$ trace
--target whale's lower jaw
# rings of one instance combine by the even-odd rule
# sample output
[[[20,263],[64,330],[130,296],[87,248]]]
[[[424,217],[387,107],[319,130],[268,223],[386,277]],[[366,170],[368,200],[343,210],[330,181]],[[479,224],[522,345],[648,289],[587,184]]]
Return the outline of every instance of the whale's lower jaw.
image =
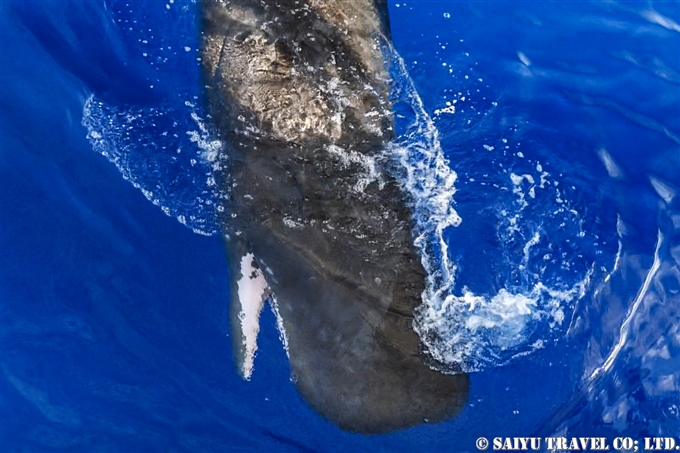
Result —
[[[395,312],[393,307],[365,299],[361,288],[353,287],[324,275],[324,271],[316,269],[301,255],[290,249],[272,235],[253,244],[253,249],[276,279],[270,279],[270,286],[278,302],[278,308],[288,342],[290,362],[295,384],[307,402],[319,413],[343,429],[366,434],[387,432],[428,422],[434,423],[456,416],[467,400],[469,381],[467,374],[445,375],[427,367],[419,350],[419,340],[412,327],[412,315]],[[417,302],[409,301],[406,305],[403,301],[393,306],[413,306]],[[387,285],[386,291],[394,291],[394,286]]]

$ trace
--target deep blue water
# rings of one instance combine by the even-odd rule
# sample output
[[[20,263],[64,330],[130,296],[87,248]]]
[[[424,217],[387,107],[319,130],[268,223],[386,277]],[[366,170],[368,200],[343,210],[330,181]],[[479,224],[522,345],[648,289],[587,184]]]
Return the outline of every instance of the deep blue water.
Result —
[[[363,436],[340,431],[312,411],[296,393],[272,312],[264,310],[254,374],[250,383],[238,377],[231,354],[226,256],[215,218],[220,195],[211,178],[216,143],[201,105],[195,3],[163,2],[2,1],[1,5],[1,160],[0,449],[4,451],[475,451],[475,438],[503,436],[680,436],[680,13],[679,2],[389,2],[394,45],[408,73],[395,70],[401,148],[441,151],[457,176],[449,220],[457,213],[463,221],[442,231],[446,246],[439,258],[452,274],[438,282],[455,303],[427,307],[420,328],[431,329],[437,319],[441,338],[463,340],[470,346],[464,357],[472,371],[470,401],[457,419],[380,436]],[[445,362],[451,352],[445,341],[427,346]],[[426,215],[442,186],[436,186],[420,201]]]

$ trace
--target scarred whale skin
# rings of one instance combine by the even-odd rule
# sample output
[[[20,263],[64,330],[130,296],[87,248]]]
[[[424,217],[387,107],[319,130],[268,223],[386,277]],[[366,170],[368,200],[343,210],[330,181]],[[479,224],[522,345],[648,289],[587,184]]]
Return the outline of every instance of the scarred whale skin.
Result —
[[[243,285],[244,279],[266,279],[269,291],[261,297],[274,297],[286,337],[293,379],[302,396],[316,411],[343,429],[364,433],[379,433],[454,417],[466,402],[469,382],[466,374],[446,375],[430,369],[423,361],[419,340],[412,327],[414,308],[420,304],[426,276],[412,238],[413,221],[408,206],[408,198],[382,158],[385,145],[395,136],[388,98],[390,87],[379,44],[390,37],[385,0],[207,0],[203,2],[202,58],[209,109],[214,123],[228,147],[224,184],[228,184],[225,223],[229,237],[227,244],[232,276],[232,316],[236,356],[243,374],[248,377],[254,351],[247,341],[244,288],[260,288],[262,284]]]

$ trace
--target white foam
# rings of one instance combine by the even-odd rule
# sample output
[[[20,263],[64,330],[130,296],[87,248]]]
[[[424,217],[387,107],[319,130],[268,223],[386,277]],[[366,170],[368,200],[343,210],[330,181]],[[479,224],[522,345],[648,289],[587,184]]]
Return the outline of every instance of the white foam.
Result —
[[[302,229],[305,225],[299,221],[299,218],[297,222],[291,218],[287,217],[284,217],[283,220],[284,226],[285,224],[288,228],[295,229]]]
[[[525,198],[525,192],[523,188],[524,184],[523,183],[525,180],[529,186],[528,194],[531,198],[535,198],[535,181],[532,175],[528,174],[518,175],[514,173],[510,173],[510,177],[512,182],[514,186],[513,191],[518,197],[518,202],[522,207],[526,207],[528,203]]]
[[[356,164],[360,167],[361,171],[356,173],[356,182],[352,189],[356,193],[363,193],[368,185],[376,181],[381,189],[384,185],[384,181],[380,172],[377,168],[376,158],[368,155],[359,153],[353,150],[346,150],[336,145],[328,145],[325,148],[328,153],[338,158],[343,166],[347,167],[352,164]]]
[[[289,352],[287,331],[286,333],[285,329],[283,319],[280,313],[277,300],[274,294],[270,294],[269,300],[271,309],[275,316],[277,320],[277,327],[279,334],[279,338],[285,351],[288,358],[290,358]]]
[[[541,283],[536,284],[529,293],[515,293],[503,288],[495,295],[489,298],[472,294],[468,290],[461,296],[449,295],[439,303],[426,305],[427,309],[420,323],[421,331],[430,334],[435,333],[436,341],[430,340],[429,352],[439,363],[451,366],[457,365],[461,367],[461,371],[477,371],[490,366],[501,366],[544,345],[544,338],[533,339],[535,331],[543,321],[553,328],[561,326],[564,321],[563,305],[583,295],[589,280],[585,279],[569,289],[559,290],[548,288]],[[521,346],[520,350],[512,351]]]
[[[531,276],[532,284],[515,288],[500,288],[495,294],[487,295],[476,294],[465,287],[460,295],[454,294],[457,267],[449,256],[445,233],[449,228],[459,226],[462,220],[454,208],[456,174],[449,166],[440,144],[438,131],[426,112],[400,57],[387,45],[395,78],[395,105],[412,115],[411,123],[389,150],[391,158],[397,160],[403,169],[403,184],[414,200],[415,244],[420,251],[427,278],[422,304],[416,309],[414,325],[426,352],[435,361],[430,365],[444,372],[477,371],[489,366],[499,366],[544,347],[559,332],[563,332],[569,305],[584,295],[592,272],[592,268],[574,282],[546,286],[540,279],[540,273]],[[537,178],[528,173],[509,173],[512,192],[516,195],[519,207],[512,207],[514,214],[506,214],[508,230],[502,234],[520,238],[529,233],[518,257],[527,269],[534,247],[541,258],[551,245],[542,243],[542,235],[536,230],[530,233],[520,223],[522,211],[530,204],[539,202],[536,190],[547,186],[549,174],[540,163],[536,163]],[[554,215],[578,217],[578,213],[560,208]],[[486,150],[494,150],[491,145],[483,144]],[[540,187],[535,183],[540,176]],[[517,157],[525,157],[519,151]]]
[[[449,166],[441,148],[437,129],[427,113],[411,79],[408,75],[404,61],[391,46],[387,46],[386,52],[397,75],[395,82],[402,85],[396,87],[397,102],[409,107],[413,116],[413,121],[406,133],[387,148],[387,157],[400,163],[405,172],[403,176],[403,184],[414,200],[414,215],[417,221],[415,243],[421,249],[423,265],[428,273],[428,288],[434,293],[445,290],[451,282],[455,271],[455,266],[448,257],[448,245],[444,239],[444,233],[447,228],[460,225],[462,220],[453,207],[453,197],[456,191],[455,186],[457,175]],[[427,252],[433,244],[439,251],[435,256]]]
[[[454,105],[452,104],[440,109],[435,109],[434,114],[438,116],[444,114],[455,114],[456,110]]]
[[[523,261],[523,265],[525,268],[529,261],[529,257],[530,249],[534,246],[538,244],[540,239],[540,235],[538,231],[536,232],[535,232],[533,237],[526,243],[523,249],[524,255]]]
[[[214,138],[190,101],[185,101],[184,106],[143,108],[131,107],[123,108],[107,104],[91,95],[84,104],[82,123],[87,128],[87,138],[95,151],[100,153],[116,166],[125,180],[129,181],[148,199],[167,215],[175,218],[198,234],[211,235],[218,231],[215,212],[220,204],[215,201],[224,195],[215,182],[214,172],[220,170],[222,143]],[[187,128],[186,133],[181,135],[180,128]],[[192,125],[199,130],[191,130]]]

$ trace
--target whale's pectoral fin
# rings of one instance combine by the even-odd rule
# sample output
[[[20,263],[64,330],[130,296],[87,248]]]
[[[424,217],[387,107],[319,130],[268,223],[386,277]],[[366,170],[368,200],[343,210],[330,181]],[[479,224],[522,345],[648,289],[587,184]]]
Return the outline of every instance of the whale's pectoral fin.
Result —
[[[260,329],[259,318],[265,302],[270,296],[270,290],[264,275],[253,254],[249,249],[245,241],[233,237],[228,239],[229,259],[231,278],[231,291],[230,314],[235,359],[240,372],[244,379],[249,380],[252,374],[255,356],[257,349],[257,337]]]

